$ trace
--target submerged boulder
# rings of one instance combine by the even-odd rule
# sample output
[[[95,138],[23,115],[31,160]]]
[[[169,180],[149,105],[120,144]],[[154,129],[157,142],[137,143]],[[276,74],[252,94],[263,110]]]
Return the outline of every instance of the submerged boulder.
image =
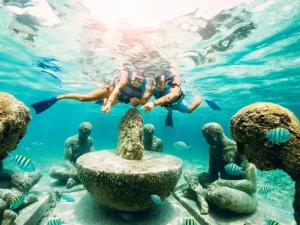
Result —
[[[155,205],[152,201],[150,196],[154,194],[158,195],[162,200],[169,196],[175,187],[182,173],[182,160],[176,157],[161,153],[147,151],[141,160],[127,160],[117,156],[113,150],[105,150],[88,153],[80,157],[77,161],[78,176],[89,193],[103,205],[115,209],[125,211],[138,211],[153,207]]]
[[[28,125],[31,119],[30,110],[25,106],[23,102],[19,101],[12,95],[4,92],[0,92],[0,159],[2,159],[6,156],[4,155],[6,151],[10,151],[15,149],[17,145],[26,133]]]
[[[33,171],[35,172],[22,173],[24,172],[14,174],[11,176],[11,180],[12,186],[13,187],[22,192],[25,192],[30,190],[33,186],[39,182],[42,176],[42,174],[38,171]]]
[[[293,113],[287,109],[278,105],[271,103],[262,102],[249,105],[243,108],[231,118],[230,129],[232,136],[237,143],[237,149],[239,154],[246,155],[249,161],[253,163],[261,170],[265,170],[281,169],[287,173],[296,183],[296,191],[294,203],[295,217],[299,225],[300,223],[300,194],[299,190],[300,182],[300,123]],[[273,143],[272,145],[268,144],[265,135],[266,130],[281,127],[287,129],[293,137],[285,143]]]

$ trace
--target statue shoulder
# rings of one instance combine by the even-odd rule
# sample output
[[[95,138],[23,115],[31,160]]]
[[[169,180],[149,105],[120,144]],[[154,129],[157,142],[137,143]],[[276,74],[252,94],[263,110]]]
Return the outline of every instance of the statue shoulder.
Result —
[[[163,143],[161,142],[163,141],[159,138],[155,136],[153,136],[153,139],[159,144]]]
[[[88,142],[91,144],[93,144],[93,138],[92,137],[88,137]]]
[[[75,136],[72,136],[66,139],[65,144],[66,144],[70,145],[78,142],[78,135],[73,135]]]

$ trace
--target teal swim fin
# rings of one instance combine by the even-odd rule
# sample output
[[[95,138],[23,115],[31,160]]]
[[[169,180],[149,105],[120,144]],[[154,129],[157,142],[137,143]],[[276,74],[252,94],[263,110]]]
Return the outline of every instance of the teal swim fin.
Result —
[[[165,126],[168,126],[173,127],[173,121],[172,114],[172,110],[169,110],[169,111],[166,118],[165,122]]]
[[[221,111],[221,109],[213,100],[209,100],[205,99],[205,101],[212,110],[216,110]]]
[[[30,106],[35,109],[37,115],[38,114],[40,113],[43,112],[49,108],[58,101],[57,98],[58,97],[51,97],[51,98],[35,103]]]

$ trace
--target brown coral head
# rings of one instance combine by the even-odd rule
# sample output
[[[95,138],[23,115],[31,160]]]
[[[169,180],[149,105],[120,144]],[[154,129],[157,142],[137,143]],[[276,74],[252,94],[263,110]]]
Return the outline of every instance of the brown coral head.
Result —
[[[250,162],[254,163],[260,170],[283,169],[283,159],[290,149],[289,142],[280,144],[274,143],[272,144],[268,143],[268,139],[266,137],[266,131],[274,128],[281,127],[288,129],[291,133],[296,128],[294,122],[297,122],[299,128],[299,123],[295,116],[287,109],[275,104],[263,102],[249,105],[243,108],[231,118],[230,125],[230,129],[232,137],[236,141],[239,154],[245,154]]]

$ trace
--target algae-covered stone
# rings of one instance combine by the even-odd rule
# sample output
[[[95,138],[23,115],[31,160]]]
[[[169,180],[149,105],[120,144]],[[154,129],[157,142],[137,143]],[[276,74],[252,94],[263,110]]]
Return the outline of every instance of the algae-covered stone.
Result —
[[[22,192],[25,192],[30,190],[33,186],[39,182],[42,176],[42,174],[38,171],[33,171],[35,172],[26,173],[22,173],[24,172],[13,174],[11,177],[12,181],[11,182],[12,187],[13,187]]]
[[[0,92],[0,159],[3,159],[3,155],[6,151],[10,151],[16,148],[17,145],[23,137],[27,131],[28,125],[31,119],[30,110],[25,106],[23,102],[19,101],[12,95],[4,92]]]
[[[144,147],[142,141],[142,133],[143,119],[141,115],[138,110],[134,108],[135,109],[129,109],[122,119],[119,126],[119,130],[118,145],[116,154],[121,157],[125,159],[132,160],[138,160],[142,159],[144,150]]]
[[[239,154],[243,154],[246,155],[249,161],[254,163],[260,170],[264,170],[281,169],[291,176],[292,179],[296,181],[296,191],[294,203],[295,217],[299,225],[300,223],[300,199],[299,195],[300,169],[300,124],[294,113],[283,107],[272,103],[263,102],[252,104],[243,108],[231,118],[230,127],[231,133],[237,144]],[[292,137],[287,143],[273,143],[272,145],[268,144],[265,135],[266,130],[271,129],[281,127],[286,129],[291,133]]]
[[[161,153],[146,151],[142,160],[127,160],[117,156],[114,151],[106,150],[88,153],[80,157],[77,161],[78,176],[89,193],[102,204],[110,208],[125,211],[138,211],[153,207],[155,205],[149,197],[154,194],[158,195],[162,200],[169,196],[175,187],[181,175],[182,169],[182,160],[176,157]]]

